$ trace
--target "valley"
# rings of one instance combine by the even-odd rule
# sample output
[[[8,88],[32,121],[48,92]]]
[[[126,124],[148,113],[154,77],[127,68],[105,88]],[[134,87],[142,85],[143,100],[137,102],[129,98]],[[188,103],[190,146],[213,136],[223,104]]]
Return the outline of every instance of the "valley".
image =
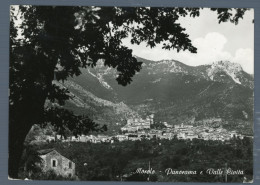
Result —
[[[220,118],[222,119],[221,125],[228,130],[235,130],[242,134],[252,135],[253,131],[253,85],[254,81],[252,75],[245,73],[240,65],[226,61],[215,62],[211,65],[195,66],[188,66],[180,62],[173,60],[151,61],[137,57],[138,61],[143,62],[141,71],[134,76],[132,83],[126,86],[118,85],[116,81],[117,74],[115,69],[104,66],[100,60],[96,68],[82,69],[82,74],[77,77],[71,78],[63,83],[59,82],[64,88],[68,88],[71,93],[73,98],[66,103],[67,108],[79,114],[86,114],[96,122],[100,124],[106,124],[108,128],[107,134],[114,134],[118,132],[122,126],[126,124],[126,120],[133,117],[145,118],[149,114],[155,114],[155,122],[166,122],[173,126],[181,123],[188,124],[199,124],[209,119]]]

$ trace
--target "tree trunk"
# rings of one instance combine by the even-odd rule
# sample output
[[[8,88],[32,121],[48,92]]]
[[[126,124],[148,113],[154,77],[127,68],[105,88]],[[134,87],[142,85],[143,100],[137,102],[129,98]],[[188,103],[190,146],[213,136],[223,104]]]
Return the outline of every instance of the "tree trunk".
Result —
[[[24,142],[25,138],[31,127],[31,125],[22,123],[22,122],[14,124],[10,119],[9,126],[9,155],[8,164],[9,162],[8,171],[9,177],[14,178],[18,178],[19,167],[24,147]]]
[[[35,89],[31,88],[32,94],[23,95],[23,101],[15,103],[14,105],[9,107],[9,166],[8,173],[11,178],[18,178],[19,167],[24,147],[24,142],[27,135],[30,130],[35,123],[39,123],[43,121],[43,117],[44,103],[47,95],[47,93],[37,92]]]

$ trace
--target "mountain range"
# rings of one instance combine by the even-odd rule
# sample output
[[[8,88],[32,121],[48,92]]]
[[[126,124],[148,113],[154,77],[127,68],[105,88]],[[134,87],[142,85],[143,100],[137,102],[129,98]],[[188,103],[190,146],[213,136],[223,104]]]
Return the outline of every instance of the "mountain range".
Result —
[[[82,74],[77,77],[71,78],[59,84],[69,89],[71,94],[74,98],[67,102],[66,107],[80,114],[85,113],[98,123],[108,125],[109,133],[115,133],[126,123],[126,119],[134,117],[145,117],[151,113],[155,113],[155,121],[160,122],[166,122],[173,125],[183,123],[192,124],[196,124],[202,121],[217,118],[221,118],[221,124],[230,129],[240,130],[248,133],[252,133],[253,117],[253,94],[254,80],[253,75],[246,73],[239,64],[228,61],[218,61],[208,65],[194,66],[189,66],[175,60],[167,60],[153,61],[135,56],[138,61],[142,62],[142,69],[133,78],[131,84],[124,86],[118,85],[116,80],[117,72],[115,69],[104,66],[102,61],[98,62],[97,66],[93,68],[81,69]]]

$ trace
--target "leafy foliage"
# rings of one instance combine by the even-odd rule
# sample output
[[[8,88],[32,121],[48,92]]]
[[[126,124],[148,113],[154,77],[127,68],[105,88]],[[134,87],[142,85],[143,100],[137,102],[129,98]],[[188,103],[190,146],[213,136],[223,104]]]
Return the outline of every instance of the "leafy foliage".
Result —
[[[21,168],[20,169],[20,178],[32,178],[34,175],[38,173],[42,173],[42,171],[40,165],[42,164],[42,160],[39,156],[37,152],[32,146],[28,145],[25,149],[23,153],[21,162],[20,163]]]
[[[100,144],[75,142],[67,143],[52,143],[41,146],[34,146],[42,148],[53,148],[53,147],[76,162],[76,174],[80,180],[104,180],[119,181],[123,180],[128,181],[148,181],[148,176],[150,181],[186,182],[225,182],[224,174],[220,175],[212,175],[205,173],[208,168],[220,169],[224,170],[226,162],[229,169],[236,170],[242,170],[245,175],[228,175],[228,182],[242,182],[244,177],[251,180],[253,176],[253,159],[252,146],[253,140],[249,138],[240,139],[235,137],[229,141],[224,142],[211,140],[205,141],[196,139],[192,140],[180,140],[176,139],[170,140],[159,140],[155,139],[149,140],[116,142],[112,144],[108,143],[98,143]],[[167,175],[164,171],[168,168],[175,170],[180,170],[197,171],[197,175]],[[149,162],[151,168],[155,170],[155,174],[151,175],[135,173],[138,168],[149,169]],[[203,170],[203,175],[198,174]]]
[[[106,131],[107,129],[106,124],[101,127],[97,124],[93,122],[90,118],[84,115],[74,115],[73,112],[65,109],[59,108],[53,107],[55,108],[50,108],[46,110],[46,117],[47,121],[53,124],[56,131],[63,136],[67,137],[66,133],[66,129],[69,129],[72,133],[74,136],[85,134],[83,133],[88,133],[91,131]]]
[[[243,19],[243,16],[248,9],[249,8],[236,9],[234,10],[235,12],[233,16],[232,9],[230,8],[211,8],[212,11],[216,11],[218,15],[218,17],[219,23],[224,22],[230,21],[231,22],[237,25],[239,21],[239,19]]]

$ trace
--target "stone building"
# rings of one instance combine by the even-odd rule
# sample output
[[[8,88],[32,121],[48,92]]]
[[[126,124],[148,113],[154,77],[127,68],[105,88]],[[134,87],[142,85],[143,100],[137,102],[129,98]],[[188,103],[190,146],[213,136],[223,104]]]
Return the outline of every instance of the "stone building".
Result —
[[[43,149],[45,150],[40,150],[38,151],[39,155],[43,160],[42,169],[45,172],[53,170],[57,175],[60,175],[66,177],[75,177],[75,163],[69,159],[62,155],[54,149]]]
[[[132,118],[127,120],[127,124],[123,127],[122,126],[121,131],[135,132],[136,131],[146,129],[150,129],[152,124],[154,124],[154,114],[148,115],[146,119],[138,118]]]

